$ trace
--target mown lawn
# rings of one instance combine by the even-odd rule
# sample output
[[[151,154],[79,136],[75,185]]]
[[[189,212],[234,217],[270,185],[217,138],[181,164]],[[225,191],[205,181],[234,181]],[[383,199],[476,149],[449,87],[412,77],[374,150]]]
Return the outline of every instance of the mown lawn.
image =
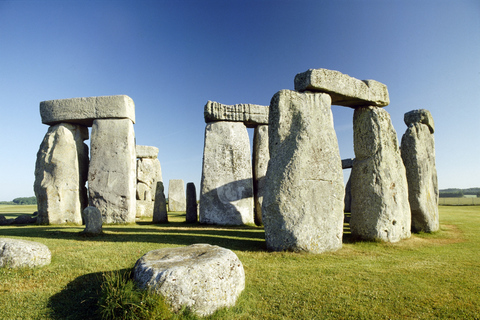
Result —
[[[232,249],[243,263],[246,275],[246,288],[233,308],[219,311],[208,318],[217,319],[432,319],[440,318],[480,319],[480,206],[446,207],[440,208],[441,231],[433,234],[421,234],[396,244],[372,242],[350,242],[347,225],[343,248],[337,252],[318,255],[291,253],[273,253],[265,251],[263,228],[253,227],[219,227],[183,224],[184,215],[176,214],[169,217],[172,222],[167,225],[152,225],[147,220],[125,226],[104,226],[104,235],[88,239],[79,235],[83,228],[72,226],[12,226],[0,227],[0,237],[16,238],[36,241],[46,244],[52,252],[52,263],[46,267],[30,270],[0,269],[0,319],[98,319],[97,304],[102,275],[114,271],[131,269],[138,258],[148,251],[159,248],[189,245],[195,243],[208,243]],[[16,211],[11,214],[31,213],[36,209],[25,206],[23,212]],[[0,213],[8,211],[0,205]]]

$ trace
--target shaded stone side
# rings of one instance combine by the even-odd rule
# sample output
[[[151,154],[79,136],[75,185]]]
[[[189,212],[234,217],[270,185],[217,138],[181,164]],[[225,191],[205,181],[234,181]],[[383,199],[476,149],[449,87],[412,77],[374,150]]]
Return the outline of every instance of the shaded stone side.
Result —
[[[206,123],[218,121],[224,121],[243,122],[248,127],[254,127],[258,125],[264,125],[268,124],[268,117],[269,107],[260,105],[248,104],[225,105],[214,101],[208,101],[204,109],[204,115]]]
[[[40,146],[36,159],[34,190],[37,199],[38,213],[37,222],[41,224],[63,224],[67,223],[82,224],[82,211],[87,205],[87,193],[86,186],[88,167],[88,146],[82,142],[88,138],[88,128],[83,126],[62,123],[49,128]]]
[[[186,200],[185,185],[183,180],[179,179],[169,179],[168,202],[168,211],[173,212],[186,212]]]
[[[136,164],[135,139],[132,121],[125,119],[114,119],[110,120],[98,119],[93,122],[91,137],[91,159],[88,177],[89,191],[89,199],[90,205],[98,208],[102,215],[103,223],[130,223],[135,222],[136,208]]]
[[[249,139],[245,124],[237,122],[214,122],[206,124],[200,199],[200,206],[199,219],[200,223],[226,225],[240,225],[254,222],[253,213],[253,186],[251,156]]]
[[[355,109],[353,122],[354,130],[354,143],[355,159],[351,174],[351,192],[352,196],[350,228],[353,236],[369,240],[380,240],[390,242],[395,242],[410,237],[411,221],[408,199],[408,189],[405,170],[400,154],[396,133],[391,122],[389,114],[383,109],[375,107],[361,107]]]
[[[401,154],[406,171],[406,175],[408,183],[409,198],[412,220],[412,231],[417,232],[433,232],[439,229],[438,199],[439,195],[436,166],[435,165],[435,146],[434,137],[428,124],[418,122],[410,124],[402,138],[401,145]]]
[[[267,171],[268,163],[270,158],[268,146],[268,125],[262,125],[257,127],[254,129],[253,154],[253,176],[254,198],[254,219],[256,225],[262,225],[262,213],[263,195],[265,188],[265,176]]]
[[[164,192],[164,185],[162,181],[158,181],[156,187],[153,215],[153,223],[168,223],[168,219],[167,208],[166,200]]]
[[[308,71],[297,74],[294,81],[296,90],[301,92],[308,91],[328,93],[332,98],[332,104],[351,107],[364,106],[376,106],[383,107],[389,105],[389,96],[387,86],[375,80],[359,80],[348,75],[335,70],[321,69],[309,69]]]
[[[270,108],[269,129],[269,145],[270,159],[266,176],[266,187],[263,200],[262,213],[267,249],[278,251],[286,250],[319,253],[336,250],[342,247],[342,241],[344,214],[343,210],[344,188],[342,168],[337,139],[334,129],[329,95],[320,93],[300,93],[283,89],[272,97]]]
[[[197,199],[196,190],[195,186],[193,182],[189,182],[188,184],[187,182],[186,195],[186,222],[189,223],[194,223],[198,221],[198,210]]]

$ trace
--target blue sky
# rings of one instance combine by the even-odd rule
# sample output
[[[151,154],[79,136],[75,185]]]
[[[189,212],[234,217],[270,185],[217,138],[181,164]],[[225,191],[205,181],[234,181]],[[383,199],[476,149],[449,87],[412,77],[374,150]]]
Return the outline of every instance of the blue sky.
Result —
[[[66,98],[126,94],[136,102],[136,144],[157,146],[166,188],[170,179],[182,179],[200,188],[204,134],[203,108],[208,99],[227,104],[246,103],[268,105],[272,96],[281,89],[293,89],[294,75],[312,68],[334,69],[360,79],[373,79],[388,85],[391,103],[387,108],[400,140],[406,129],[403,119],[404,112],[421,108],[430,110],[435,120],[436,157],[440,188],[459,187],[480,187],[480,140],[478,132],[480,123],[480,1],[453,0],[305,1],[260,0],[224,1],[177,0],[165,1],[79,1],[69,0],[47,1],[0,1],[0,104],[2,119],[0,166],[0,201],[32,195],[36,154],[48,127],[40,122],[39,105],[40,101]],[[353,157],[352,109],[333,105],[334,119],[342,158]]]

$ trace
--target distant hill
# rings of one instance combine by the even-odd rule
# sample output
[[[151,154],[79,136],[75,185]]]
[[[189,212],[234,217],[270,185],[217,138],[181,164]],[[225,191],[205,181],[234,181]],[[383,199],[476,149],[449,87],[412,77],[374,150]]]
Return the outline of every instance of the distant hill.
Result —
[[[447,189],[443,189],[439,190],[439,196],[443,198],[452,197],[462,197],[465,195],[475,195],[480,198],[480,188],[469,188],[465,189],[453,188],[449,188]]]
[[[31,197],[24,197],[16,198],[11,201],[0,201],[0,204],[3,205],[35,205],[37,204],[37,200],[35,196]]]

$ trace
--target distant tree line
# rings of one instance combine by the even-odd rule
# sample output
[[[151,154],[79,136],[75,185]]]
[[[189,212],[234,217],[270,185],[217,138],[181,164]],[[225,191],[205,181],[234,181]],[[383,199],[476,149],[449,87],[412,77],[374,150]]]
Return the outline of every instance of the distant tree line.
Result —
[[[11,201],[0,201],[0,204],[3,205],[35,205],[37,204],[37,200],[35,196],[31,197],[22,197],[16,198]]]
[[[466,189],[450,188],[451,189],[447,189],[439,190],[439,196],[443,198],[455,198],[462,197],[465,195],[475,195],[480,198],[480,188],[470,188]]]

